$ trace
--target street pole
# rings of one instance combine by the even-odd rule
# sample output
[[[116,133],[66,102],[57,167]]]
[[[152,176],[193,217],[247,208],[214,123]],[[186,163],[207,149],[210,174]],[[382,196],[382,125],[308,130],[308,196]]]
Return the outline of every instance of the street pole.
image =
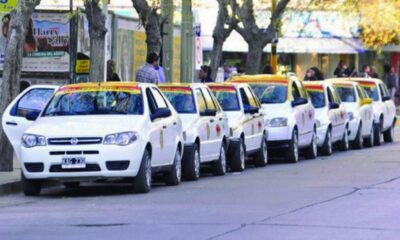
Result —
[[[162,47],[162,66],[165,72],[166,82],[173,82],[173,35],[174,30],[173,17],[174,11],[173,4],[173,0],[162,0],[161,2],[162,16],[165,20],[163,24],[162,31],[163,46]]]
[[[105,23],[107,31],[105,35],[104,44],[104,77],[103,81],[106,82],[107,80],[107,47],[108,43],[107,42],[108,38],[108,34],[110,34],[108,31],[110,29],[107,29],[108,25],[108,5],[110,0],[107,0],[103,1],[103,12],[105,15]]]
[[[193,74],[193,66],[194,62],[193,53],[193,35],[194,37],[193,28],[193,18],[191,0],[182,0],[182,15],[181,38],[181,82],[193,82],[194,79]]]
[[[277,74],[278,61],[277,56],[277,40],[276,42],[278,35],[278,28],[277,30],[278,24],[276,23],[272,23],[270,24],[274,24],[275,34],[274,40],[272,41],[271,46],[271,53],[270,60],[272,71],[273,74]],[[271,15],[271,17],[274,13],[276,9],[276,0],[272,0]],[[272,21],[272,18],[271,19]]]

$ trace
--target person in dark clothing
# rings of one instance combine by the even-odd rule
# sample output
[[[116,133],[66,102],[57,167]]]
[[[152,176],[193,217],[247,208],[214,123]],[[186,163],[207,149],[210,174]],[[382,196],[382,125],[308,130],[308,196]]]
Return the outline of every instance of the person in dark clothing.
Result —
[[[107,82],[114,81],[120,81],[120,79],[118,75],[115,71],[115,62],[112,60],[108,60],[107,63]]]
[[[363,65],[361,69],[361,71],[359,75],[359,77],[368,78],[370,77],[370,73],[371,69],[369,65]]]
[[[307,70],[304,78],[304,81],[314,81],[318,80],[316,76],[316,75],[315,71],[311,68]]]
[[[398,75],[397,75],[394,67],[391,67],[390,72],[385,77],[385,82],[388,88],[391,95],[392,100],[395,101],[395,97],[398,87]]]
[[[317,80],[324,80],[324,77],[322,72],[316,67],[312,67],[311,69],[315,72],[315,76]]]
[[[344,62],[343,60],[340,60],[337,67],[334,72],[334,75],[339,78],[345,77],[349,77],[351,75],[351,71]]]
[[[201,67],[198,75],[201,83],[203,83],[214,82],[212,78],[211,77],[211,68],[208,66],[205,65],[201,66]]]
[[[263,74],[273,74],[272,67],[270,65],[266,65],[263,70]]]

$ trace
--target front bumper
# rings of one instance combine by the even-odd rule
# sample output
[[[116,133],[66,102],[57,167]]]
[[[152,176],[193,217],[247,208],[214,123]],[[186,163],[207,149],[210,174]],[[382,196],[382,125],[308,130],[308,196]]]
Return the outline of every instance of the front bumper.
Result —
[[[53,179],[60,180],[72,178],[89,179],[131,177],[135,177],[139,170],[145,147],[144,143],[138,141],[127,146],[105,145],[101,144],[89,145],[61,146],[51,145],[41,147],[27,148],[21,148],[21,162],[23,173],[27,179]],[[66,170],[61,168],[62,157],[85,157],[86,169],[70,169]],[[123,170],[112,170],[110,163],[123,162],[129,162],[129,165]],[[25,167],[33,163],[43,163],[43,171],[32,172],[32,169]]]

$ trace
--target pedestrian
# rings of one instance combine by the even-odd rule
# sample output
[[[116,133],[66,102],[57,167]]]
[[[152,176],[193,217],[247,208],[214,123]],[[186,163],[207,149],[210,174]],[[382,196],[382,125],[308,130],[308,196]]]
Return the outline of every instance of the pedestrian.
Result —
[[[201,66],[201,67],[198,75],[201,83],[203,83],[214,82],[212,78],[211,77],[211,68],[208,66],[205,65]]]
[[[151,53],[147,55],[146,62],[143,66],[138,69],[136,73],[136,81],[138,82],[149,83],[158,84],[159,80],[159,75],[156,69],[155,69],[158,64],[159,58],[158,54],[154,53]]]
[[[271,66],[270,65],[266,65],[263,70],[263,74],[273,74],[273,71]]]
[[[316,67],[315,67],[310,68],[314,71],[316,80],[324,80],[324,77],[322,72]]]
[[[159,83],[164,83],[166,82],[165,71],[164,73],[164,68],[158,64],[157,63],[157,67],[156,65],[155,68],[158,74],[159,79]]]
[[[363,65],[361,69],[361,71],[359,75],[359,77],[365,78],[369,78],[370,77],[370,73],[371,69],[369,65]]]
[[[373,65],[371,68],[370,74],[369,74],[371,78],[379,79],[379,75],[376,71],[376,69]]]
[[[228,80],[231,74],[231,72],[230,68],[228,64],[224,64],[223,66],[224,76],[224,81]]]
[[[118,75],[115,70],[116,66],[115,68],[115,62],[112,60],[108,60],[107,63],[107,82],[117,81],[121,81]]]
[[[337,78],[349,77],[351,73],[350,70],[344,62],[343,60],[340,60],[337,67],[334,72],[334,76],[339,77]]]
[[[396,72],[394,67],[392,66],[390,69],[390,73],[387,74],[385,78],[385,83],[386,83],[388,88],[391,95],[392,100],[395,102],[395,97],[398,87],[398,76]]]
[[[316,81],[317,79],[315,75],[315,74],[314,70],[310,68],[310,69],[307,70],[304,78],[304,81]]]

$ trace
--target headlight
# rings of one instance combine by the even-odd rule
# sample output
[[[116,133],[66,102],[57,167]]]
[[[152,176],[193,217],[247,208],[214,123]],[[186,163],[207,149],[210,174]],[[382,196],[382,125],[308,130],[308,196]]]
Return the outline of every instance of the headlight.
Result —
[[[287,123],[288,119],[286,118],[274,118],[269,121],[269,125],[267,126],[272,127],[283,127],[287,126]]]
[[[22,143],[24,147],[29,148],[30,148],[38,146],[45,146],[46,144],[46,138],[43,136],[36,135],[30,134],[24,134],[22,138]]]
[[[347,112],[347,117],[349,121],[350,121],[354,119],[354,113],[352,112]]]
[[[118,133],[107,135],[104,140],[104,144],[107,145],[114,145],[125,146],[130,144],[137,140],[137,133],[133,132],[121,132],[123,133]]]

